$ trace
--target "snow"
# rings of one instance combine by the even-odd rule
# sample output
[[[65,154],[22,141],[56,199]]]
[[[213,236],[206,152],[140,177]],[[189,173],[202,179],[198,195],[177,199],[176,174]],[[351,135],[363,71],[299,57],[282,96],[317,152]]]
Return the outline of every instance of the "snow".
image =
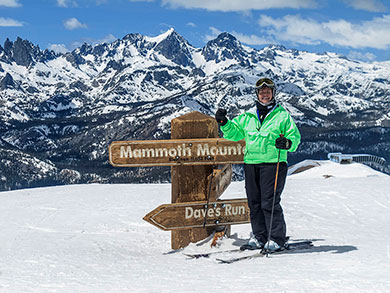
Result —
[[[311,250],[244,261],[228,265],[218,264],[213,256],[203,259],[189,260],[180,251],[170,254],[170,233],[159,229],[141,220],[144,215],[161,204],[170,202],[170,184],[74,185],[0,192],[0,291],[15,292],[259,292],[390,292],[390,177],[360,164],[342,165],[327,161],[307,161],[301,165],[313,164],[317,167],[288,177],[282,200],[289,234],[293,239],[306,238],[314,239],[315,248]],[[221,240],[219,248],[209,248],[210,239],[188,246],[183,252],[203,252],[236,247],[250,236],[250,224],[232,226],[232,237]],[[245,196],[243,181],[230,184],[223,198],[241,198]]]
[[[203,55],[201,50],[197,50],[192,53],[193,63],[194,63],[196,67],[200,68],[204,67],[207,62],[206,61]]]
[[[155,43],[159,43],[165,39],[174,32],[174,28],[171,28],[166,31],[166,32],[159,35],[155,37],[153,37],[145,36],[145,40],[148,42]]]
[[[210,61],[206,63],[205,64],[201,69],[205,72],[206,75],[210,75],[221,72],[225,69],[234,64],[237,64],[237,61],[232,59],[228,59],[228,60],[217,63],[213,60]]]
[[[317,161],[307,160],[303,162],[308,162],[308,165],[320,164],[321,168],[313,168],[304,172],[297,174],[292,175],[294,179],[299,178],[304,178],[302,179],[310,178],[310,179],[323,177],[327,175],[338,178],[357,178],[376,177],[380,177],[390,179],[390,177],[387,175],[378,171],[376,171],[365,165],[359,164],[340,164],[330,161]],[[389,200],[390,198],[390,192],[389,194]]]
[[[15,110],[18,110],[18,112],[15,112],[10,109],[7,109],[5,115],[6,116],[8,116],[8,119],[14,119],[12,120],[22,121],[24,122],[29,120],[29,116],[21,111],[20,111],[19,107],[15,107]]]

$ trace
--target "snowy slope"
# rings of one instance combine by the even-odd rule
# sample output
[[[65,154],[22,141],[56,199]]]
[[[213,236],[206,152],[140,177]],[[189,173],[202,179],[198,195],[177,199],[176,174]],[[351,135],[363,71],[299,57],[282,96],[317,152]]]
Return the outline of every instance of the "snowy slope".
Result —
[[[162,231],[141,220],[145,214],[159,205],[170,201],[170,184],[133,185],[77,185],[0,192],[0,291],[13,292],[200,292],[317,292],[390,292],[390,177],[359,164],[341,165],[327,161],[319,161],[320,166],[289,177],[283,197],[283,202],[289,233],[294,238],[313,238],[316,246],[313,250],[246,261],[228,265],[217,264],[213,256],[209,259],[187,260],[181,252],[165,255],[170,249],[170,233]],[[223,240],[219,249],[235,247],[249,237],[250,228],[247,224],[232,227],[232,238]],[[223,198],[244,198],[244,182],[231,183]],[[209,248],[209,243],[202,242],[188,246],[186,252],[217,250]]]

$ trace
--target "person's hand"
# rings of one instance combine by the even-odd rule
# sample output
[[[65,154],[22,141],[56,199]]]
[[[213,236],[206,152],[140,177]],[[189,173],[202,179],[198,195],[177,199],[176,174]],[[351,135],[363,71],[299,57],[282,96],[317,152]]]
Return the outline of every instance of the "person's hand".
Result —
[[[282,137],[277,138],[275,142],[275,147],[278,149],[282,149],[287,150],[291,148],[292,142],[291,140],[284,137],[284,136],[280,136]]]
[[[220,126],[224,126],[227,122],[228,120],[226,116],[227,112],[225,109],[218,109],[215,115],[215,118],[217,122]]]

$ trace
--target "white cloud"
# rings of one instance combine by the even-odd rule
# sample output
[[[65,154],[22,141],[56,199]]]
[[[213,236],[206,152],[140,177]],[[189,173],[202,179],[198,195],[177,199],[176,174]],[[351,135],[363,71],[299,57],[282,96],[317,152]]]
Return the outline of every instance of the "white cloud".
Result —
[[[162,22],[164,23],[159,23],[159,26],[161,26],[169,29],[175,27],[171,24],[167,23]],[[166,30],[168,29],[163,29],[159,31],[162,33],[166,32]]]
[[[363,10],[373,12],[383,12],[388,11],[386,7],[381,1],[377,0],[343,0],[347,5],[355,9],[359,10]]]
[[[369,52],[364,53],[356,51],[350,51],[347,57],[352,60],[365,61],[372,61],[376,60],[377,56]]]
[[[101,39],[96,40],[91,42],[93,44],[110,43],[118,39],[114,36],[115,35],[109,34],[105,36]]]
[[[83,45],[84,42],[80,41],[75,41],[71,43],[69,47],[71,49],[69,50],[73,50]]]
[[[57,0],[57,5],[61,7],[67,7],[67,0]]]
[[[6,18],[0,17],[0,27],[19,27],[23,26],[23,23],[19,21],[10,18]]]
[[[189,26],[194,27],[194,28],[198,26],[196,24],[192,22],[189,22],[185,25]]]
[[[68,46],[71,49],[69,50],[73,50],[81,46],[85,43],[89,44],[94,45],[105,43],[110,43],[118,39],[114,36],[115,35],[109,34],[100,39],[86,38],[80,39],[82,40],[77,40],[73,42]]]
[[[247,0],[243,1],[235,0],[191,0],[162,0],[162,6],[168,6],[172,8],[200,9],[205,9],[211,11],[225,11],[223,12],[232,11],[261,10],[271,9],[276,8],[291,8],[295,9],[304,8],[316,8],[318,5],[317,0],[272,0],[274,1],[266,0]]]
[[[74,0],[57,0],[57,5],[61,7],[77,7],[78,5],[78,3]]]
[[[218,29],[214,27],[209,27],[210,31],[211,29],[211,33],[210,35],[206,34],[204,37],[204,41],[207,42],[214,39],[220,34],[223,32]]]
[[[241,17],[242,20],[247,23],[251,23],[254,16],[253,12],[250,10],[246,10],[244,11],[240,11],[238,12]]]
[[[69,51],[64,44],[49,44],[48,49],[51,50],[52,50],[57,53],[65,53]]]
[[[253,35],[247,35],[237,32],[233,31],[230,33],[234,36],[242,43],[250,45],[264,45],[273,43],[277,42],[272,38],[268,38],[260,37],[256,35],[252,34]]]
[[[298,15],[287,15],[281,18],[273,18],[266,15],[261,15],[258,24],[263,28],[262,33],[269,37],[273,37],[279,41],[286,41],[299,44],[317,45],[321,43],[326,43],[334,46],[338,46],[356,48],[369,48],[386,49],[390,48],[390,15],[384,15],[381,17],[376,17],[371,20],[355,24],[342,19],[340,20],[333,20],[322,22],[312,19],[304,19]]]
[[[64,25],[66,29],[71,30],[82,28],[87,28],[87,25],[79,22],[76,18],[71,18],[64,21]]]
[[[19,7],[22,5],[19,2],[19,0],[0,0],[0,6],[13,7]]]

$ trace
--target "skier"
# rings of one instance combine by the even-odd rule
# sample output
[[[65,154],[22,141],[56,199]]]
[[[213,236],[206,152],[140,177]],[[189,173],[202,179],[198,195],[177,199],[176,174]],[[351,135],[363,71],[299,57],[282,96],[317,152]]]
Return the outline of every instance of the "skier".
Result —
[[[223,109],[217,109],[215,117],[226,139],[234,141],[245,139],[246,145],[244,156],[245,188],[250,210],[250,218],[252,230],[252,234],[248,242],[241,248],[250,249],[266,249],[270,251],[276,251],[282,249],[286,242],[286,226],[282,208],[280,204],[281,194],[285,184],[287,173],[287,152],[294,152],[299,145],[301,136],[297,127],[290,115],[283,107],[276,102],[276,85],[270,78],[261,78],[256,83],[256,108],[238,116],[232,120],[226,119],[227,111]],[[277,178],[276,193],[275,189],[275,178]],[[273,226],[269,232],[271,222]],[[278,166],[278,175],[276,175]]]

